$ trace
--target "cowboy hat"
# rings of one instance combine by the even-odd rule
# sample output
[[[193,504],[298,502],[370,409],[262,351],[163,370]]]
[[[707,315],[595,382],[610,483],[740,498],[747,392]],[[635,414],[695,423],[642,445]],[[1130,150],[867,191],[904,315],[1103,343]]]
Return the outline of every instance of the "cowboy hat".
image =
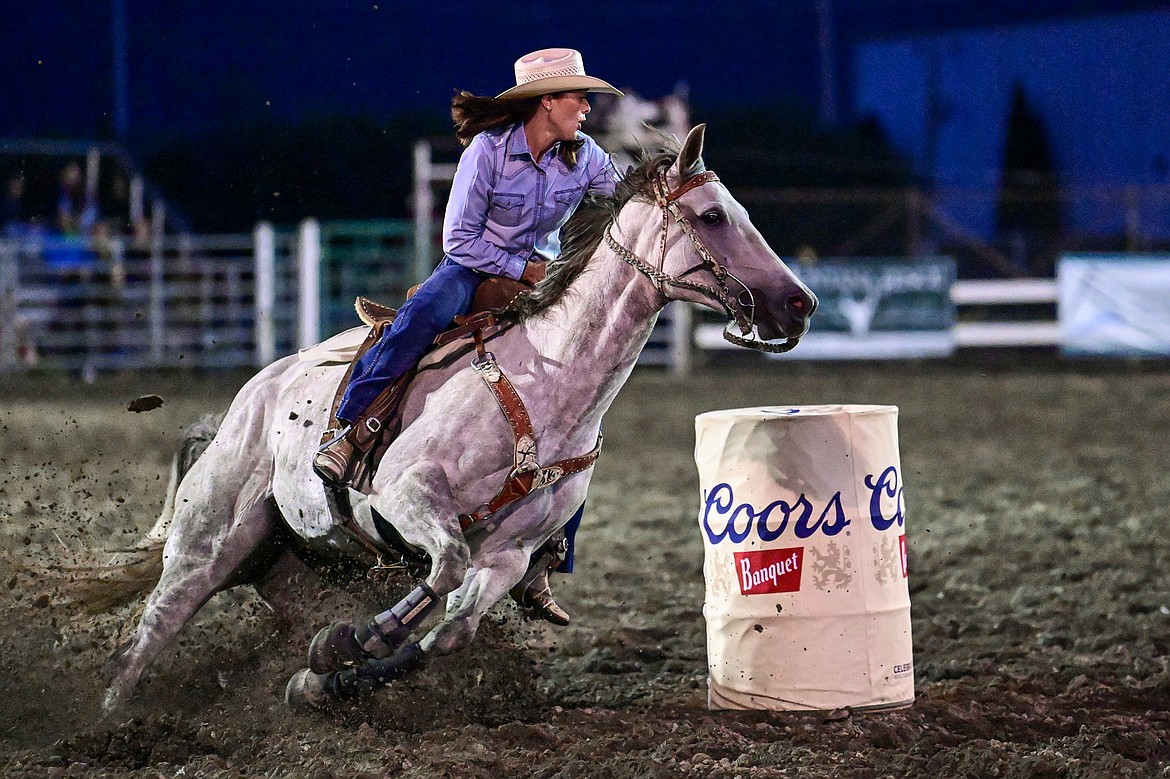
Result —
[[[621,92],[605,81],[586,75],[581,54],[577,50],[561,48],[549,48],[533,52],[518,59],[514,66],[517,85],[497,95],[497,99],[522,98],[566,91],[583,90],[593,92],[605,92],[621,96]]]

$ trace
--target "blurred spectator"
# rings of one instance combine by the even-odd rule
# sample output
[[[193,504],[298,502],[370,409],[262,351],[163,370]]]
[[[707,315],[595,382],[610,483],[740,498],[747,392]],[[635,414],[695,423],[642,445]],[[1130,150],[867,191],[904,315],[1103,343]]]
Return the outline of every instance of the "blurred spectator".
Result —
[[[151,238],[150,224],[141,210],[141,191],[137,199],[138,209],[134,206],[135,199],[132,192],[134,185],[124,172],[119,171],[114,174],[110,187],[108,199],[103,205],[104,219],[110,223],[112,232],[125,234],[131,238],[132,245],[141,249],[148,247]],[[137,184],[141,188],[141,181]]]
[[[24,205],[25,181],[23,174],[17,173],[9,177],[6,184],[5,195],[0,214],[0,235],[7,238],[19,237],[25,233],[28,227],[28,220]]]
[[[65,165],[60,174],[60,190],[58,202],[56,226],[63,235],[84,237],[89,235],[98,218],[98,209],[91,192],[85,185],[80,165],[74,160]]]
[[[802,264],[809,265],[815,264],[819,259],[819,254],[813,246],[806,244],[802,244],[796,251],[794,255],[794,259]]]

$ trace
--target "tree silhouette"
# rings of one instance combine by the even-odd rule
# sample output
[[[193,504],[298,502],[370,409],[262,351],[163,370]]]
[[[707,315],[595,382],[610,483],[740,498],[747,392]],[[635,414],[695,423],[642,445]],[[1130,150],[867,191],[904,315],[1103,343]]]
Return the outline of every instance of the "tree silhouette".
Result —
[[[997,220],[1000,237],[1023,270],[1033,275],[1050,275],[1055,265],[1063,225],[1060,189],[1048,136],[1042,120],[1030,103],[1022,85],[1018,82],[1014,85],[1011,109],[1008,120],[997,209]]]

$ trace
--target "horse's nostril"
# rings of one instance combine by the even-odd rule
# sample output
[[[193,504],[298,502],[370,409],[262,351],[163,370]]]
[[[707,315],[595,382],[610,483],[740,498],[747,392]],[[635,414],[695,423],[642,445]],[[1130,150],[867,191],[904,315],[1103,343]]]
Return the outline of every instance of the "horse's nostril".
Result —
[[[817,307],[817,300],[814,295],[801,292],[789,297],[787,302],[789,311],[792,315],[806,319],[812,316]]]
[[[788,301],[789,308],[792,313],[799,316],[806,316],[811,314],[811,309],[813,305],[812,301],[808,297],[798,294],[790,297]]]

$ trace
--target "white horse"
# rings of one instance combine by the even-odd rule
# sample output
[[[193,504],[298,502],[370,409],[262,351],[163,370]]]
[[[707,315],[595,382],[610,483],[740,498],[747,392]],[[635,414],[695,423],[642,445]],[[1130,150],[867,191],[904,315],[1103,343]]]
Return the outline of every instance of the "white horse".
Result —
[[[806,331],[817,300],[768,247],[742,208],[701,161],[704,126],[692,129],[678,154],[662,154],[630,172],[604,211],[582,209],[565,228],[565,250],[527,302],[518,322],[487,344],[529,411],[540,465],[584,455],[597,445],[602,418],[630,374],[660,312],[669,300],[693,301],[725,313],[739,324],[740,335],[726,334],[737,343],[778,351],[790,349]],[[452,653],[472,641],[483,614],[523,578],[533,552],[561,527],[585,499],[591,470],[566,475],[465,531],[457,518],[490,501],[517,466],[513,431],[469,357],[420,370],[401,402],[402,431],[384,455],[368,495],[369,508],[390,523],[405,541],[430,555],[430,575],[408,598],[370,622],[363,651],[361,629],[339,624],[323,630],[314,641],[311,666],[293,677],[288,690],[289,702],[319,705],[350,697],[360,684],[385,682],[416,668],[427,655]],[[357,554],[364,552],[334,514],[335,502],[311,468],[311,457],[330,422],[330,401],[346,367],[342,363],[308,362],[293,355],[269,365],[240,389],[212,442],[177,485],[163,556],[161,576],[148,598],[133,638],[112,660],[113,677],[104,702],[108,712],[132,691],[146,667],[214,593],[239,582],[286,525],[310,547]],[[405,643],[435,600],[447,598],[444,617],[417,643]]]

